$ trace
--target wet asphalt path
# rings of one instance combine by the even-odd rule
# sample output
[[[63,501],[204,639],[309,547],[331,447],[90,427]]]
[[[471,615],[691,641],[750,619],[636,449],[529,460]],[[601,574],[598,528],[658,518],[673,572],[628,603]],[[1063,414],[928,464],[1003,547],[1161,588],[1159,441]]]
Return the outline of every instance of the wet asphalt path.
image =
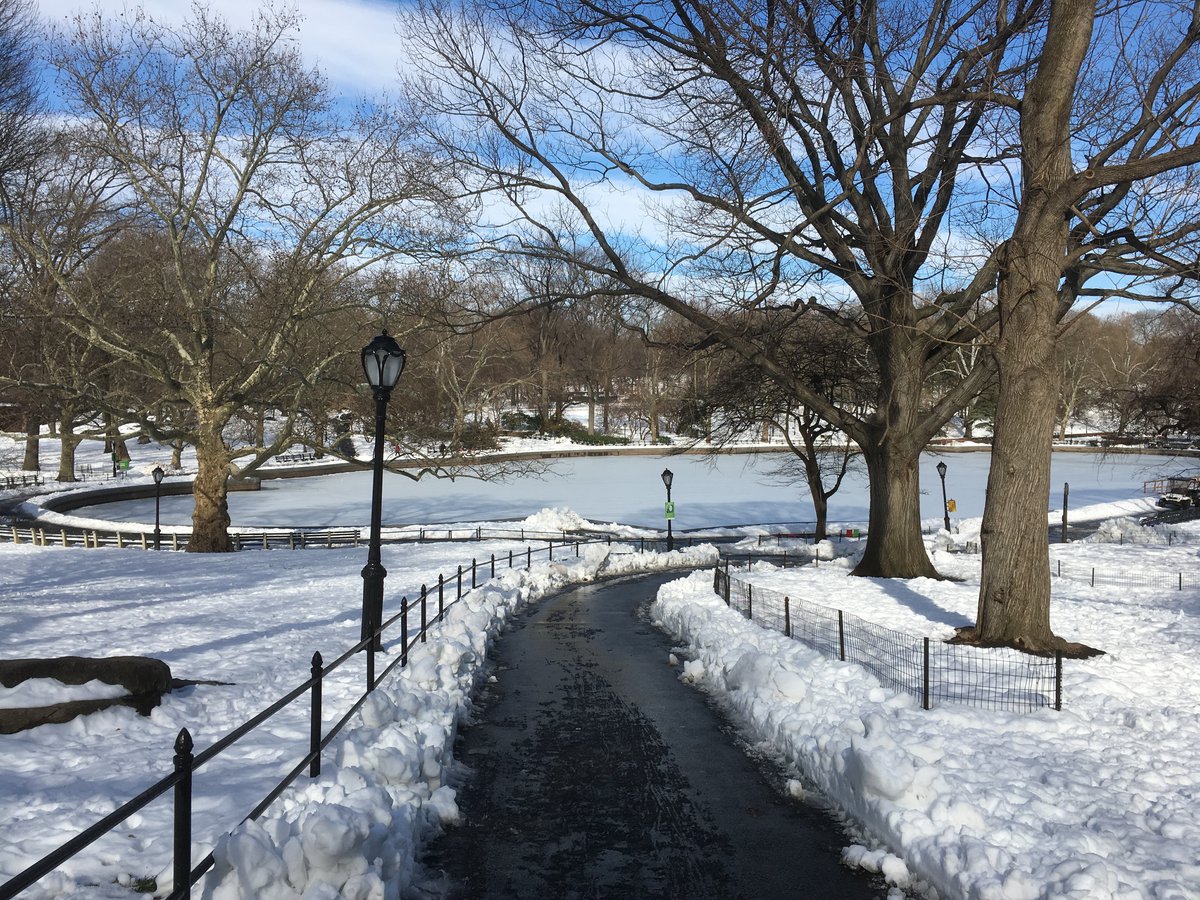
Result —
[[[465,822],[436,840],[423,860],[429,875],[444,874],[433,894],[451,898],[695,898],[791,898],[852,900],[887,896],[885,887],[839,865],[839,850],[848,842],[826,812],[784,796],[785,774],[745,754],[728,724],[702,693],[678,681],[678,669],[667,664],[670,641],[640,614],[663,582],[679,576],[671,574],[576,589],[546,601],[519,617],[497,643],[492,656],[496,681],[480,696],[477,724],[463,727],[455,755],[470,771],[458,789]]]

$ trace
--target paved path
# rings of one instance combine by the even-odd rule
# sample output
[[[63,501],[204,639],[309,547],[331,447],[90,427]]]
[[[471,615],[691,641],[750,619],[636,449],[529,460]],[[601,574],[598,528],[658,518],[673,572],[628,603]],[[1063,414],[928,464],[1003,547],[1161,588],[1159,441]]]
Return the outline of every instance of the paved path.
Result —
[[[723,898],[838,898],[886,897],[885,888],[839,865],[839,851],[848,841],[825,812],[784,797],[785,775],[767,762],[748,757],[729,726],[702,693],[678,681],[678,668],[668,665],[669,640],[646,620],[643,609],[660,584],[676,574],[575,589],[545,602],[519,618],[498,643],[493,656],[497,680],[480,698],[480,723],[463,729],[455,755],[473,772],[460,788],[459,800],[466,822],[438,839],[424,861],[432,876],[444,871],[443,883],[430,893],[451,898]]]

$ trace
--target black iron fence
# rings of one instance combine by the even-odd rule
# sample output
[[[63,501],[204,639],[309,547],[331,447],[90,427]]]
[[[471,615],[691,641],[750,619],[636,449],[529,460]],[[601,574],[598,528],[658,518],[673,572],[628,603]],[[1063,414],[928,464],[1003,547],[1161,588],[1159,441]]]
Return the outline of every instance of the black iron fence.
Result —
[[[416,598],[401,597],[398,612],[327,666],[319,652],[313,654],[310,678],[214,744],[196,754],[190,731],[181,729],[174,744],[171,764],[173,771],[115,810],[8,881],[0,886],[0,900],[13,898],[159,798],[171,792],[174,804],[173,887],[168,900],[190,897],[190,890],[215,862],[211,851],[196,866],[191,866],[192,833],[192,777],[196,771],[285,708],[308,697],[310,708],[309,750],[241,821],[255,820],[304,772],[314,779],[320,772],[322,750],[340,733],[374,690],[396,667],[406,666],[411,649],[427,640],[428,632],[464,594],[485,579],[496,576],[497,569],[530,568],[535,557],[579,556],[581,546],[614,542],[610,540],[550,542],[536,549],[527,546],[523,552],[509,550],[506,555],[490,554],[487,560],[472,559],[470,566],[458,566],[452,574],[439,574],[434,588],[423,584]],[[378,638],[389,640],[388,649],[399,652],[381,673],[375,673],[375,653],[365,652],[365,692],[327,731],[323,731],[322,686],[325,678],[353,661]],[[661,542],[641,539],[616,542],[632,549],[660,549]]]
[[[917,698],[926,710],[936,703],[950,703],[989,709],[1023,712],[1045,707],[1062,708],[1062,656],[1041,657],[1006,648],[981,648],[951,644],[882,627],[844,611],[802,601],[731,576],[728,562],[715,568],[714,589],[730,606],[757,623],[804,643],[827,657],[858,664],[876,676],[882,683]]]

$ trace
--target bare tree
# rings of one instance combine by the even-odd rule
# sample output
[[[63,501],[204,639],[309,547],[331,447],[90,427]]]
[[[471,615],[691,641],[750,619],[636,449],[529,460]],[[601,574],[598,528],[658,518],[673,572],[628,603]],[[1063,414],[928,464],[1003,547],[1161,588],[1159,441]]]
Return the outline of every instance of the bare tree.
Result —
[[[74,481],[74,450],[81,439],[73,426],[92,420],[106,407],[101,386],[109,381],[111,360],[67,327],[72,313],[60,290],[60,282],[74,278],[120,229],[121,187],[110,167],[80,151],[80,132],[72,127],[44,133],[39,154],[18,172],[9,172],[0,222],[0,233],[6,240],[10,270],[5,293],[9,324],[1,344],[4,364],[0,384],[24,395],[29,409],[27,462],[36,465],[39,425],[46,421],[59,424],[62,441],[58,481]]]
[[[0,206],[9,203],[10,178],[22,172],[35,162],[42,143],[40,118],[41,108],[38,67],[42,40],[36,17],[36,4],[28,0],[0,0]]]
[[[89,126],[85,152],[120,174],[126,194],[136,203],[147,250],[129,271],[143,280],[126,294],[150,304],[157,290],[161,314],[133,320],[113,309],[107,296],[59,273],[58,290],[71,305],[70,327],[126,367],[159,387],[153,405],[165,402],[186,406],[198,462],[190,551],[228,550],[227,482],[244,456],[251,467],[277,450],[287,428],[267,447],[234,448],[225,439],[225,428],[246,405],[288,398],[284,409],[297,410],[304,393],[336,359],[357,349],[341,347],[317,358],[298,355],[304,336],[338,308],[337,284],[380,260],[428,249],[446,237],[434,224],[450,205],[433,185],[438,166],[410,149],[408,124],[387,106],[363,102],[347,114],[335,105],[320,74],[305,67],[292,39],[297,19],[290,13],[262,10],[247,31],[237,33],[200,6],[181,27],[171,29],[140,12],[109,20],[99,11],[81,17],[59,43],[56,59],[74,115]]]
[[[1042,0],[1004,4],[942,0],[931,4],[835,2],[686,2],[651,7],[614,0],[561,0],[546,4],[428,1],[417,27],[430,65],[424,84],[423,105],[443,113],[443,148],[475,173],[478,188],[506,201],[512,214],[487,236],[496,250],[590,270],[598,277],[590,297],[622,292],[660,305],[743,357],[794,399],[852,437],[862,449],[872,482],[869,538],[857,575],[936,576],[920,533],[918,456],[925,445],[989,376],[977,368],[930,405],[924,404],[924,384],[955,348],[976,342],[995,322],[995,309],[979,302],[994,284],[998,258],[993,247],[974,247],[975,257],[953,254],[943,238],[961,193],[972,193],[969,167],[1000,163],[1011,149],[980,155],[996,93],[1021,79],[1036,48],[1019,39],[1041,16]],[[789,329],[811,308],[861,338],[871,353],[877,395],[868,413],[835,405],[729,312],[777,309],[780,328]],[[610,214],[601,200],[618,193],[639,205],[630,217]]]
[[[792,395],[761,375],[758,369],[736,356],[713,376],[705,401],[706,413],[715,424],[708,434],[718,446],[725,443],[766,422],[783,436],[792,456],[776,469],[778,475],[802,481],[814,507],[816,541],[827,536],[829,501],[839,489],[859,450],[843,433],[810,408],[796,405]],[[827,396],[830,403],[849,409],[865,407],[874,395],[873,372],[865,346],[828,322],[813,317],[801,327],[781,332],[767,315],[761,317],[762,340],[783,344],[775,352],[819,391]]]
[[[1021,171],[1016,222],[1003,248],[998,284],[1000,331],[994,348],[999,380],[996,426],[982,533],[983,567],[976,626],[961,633],[964,640],[990,645],[1011,645],[1038,652],[1086,652],[1054,635],[1051,628],[1049,560],[1043,525],[1050,486],[1050,451],[1058,394],[1055,366],[1057,324],[1078,297],[1114,292],[1107,280],[1089,288],[1089,281],[1100,271],[1117,272],[1134,285],[1118,292],[1135,296],[1137,284],[1153,286],[1155,296],[1187,298],[1197,285],[1195,165],[1200,159],[1200,80],[1197,76],[1200,5],[1160,3],[1098,7],[1092,0],[1054,0],[1035,73],[1021,95],[1008,101],[1019,116]]]

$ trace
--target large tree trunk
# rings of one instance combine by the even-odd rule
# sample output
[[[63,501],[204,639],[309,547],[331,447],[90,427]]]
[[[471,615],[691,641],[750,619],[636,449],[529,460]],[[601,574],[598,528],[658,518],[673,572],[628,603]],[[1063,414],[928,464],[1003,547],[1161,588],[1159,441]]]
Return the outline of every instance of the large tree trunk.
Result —
[[[873,347],[880,378],[876,408],[864,427],[854,429],[851,435],[862,450],[870,482],[870,502],[867,540],[863,556],[852,575],[893,578],[940,577],[928,556],[921,531],[919,457],[932,432],[932,423],[921,419],[921,402],[923,394],[922,357],[926,348],[907,316],[908,304],[902,300],[887,305],[895,326],[879,335]]]
[[[187,546],[188,552],[226,552],[232,549],[228,533],[230,518],[228,510],[228,478],[230,474],[230,457],[222,435],[222,430],[226,420],[214,410],[197,410],[199,422],[196,446],[198,469],[194,484],[194,506],[192,518],[192,535]]]
[[[995,351],[999,380],[996,424],[981,537],[983,559],[976,627],[962,632],[963,639],[986,645],[1005,645],[1040,652],[1066,648],[1049,627],[1050,586],[1047,526],[1052,438],[1058,398],[1058,372],[1055,359],[1060,287],[1068,242],[1069,201],[1062,196],[1064,183],[1074,174],[1070,152],[1070,128],[1074,86],[1090,39],[1094,9],[1091,0],[1055,0],[1040,63],[1022,104],[1021,129],[1023,159],[1021,208],[1002,263],[997,293],[1000,310],[1000,331]]]
[[[974,640],[989,645],[1009,645],[1033,650],[1048,649],[1054,641],[1049,619],[1050,579],[1046,527],[1050,485],[1051,451],[1057,404],[1057,372],[1055,361],[1057,282],[1063,259],[1053,248],[1053,234],[1041,240],[1014,240],[1008,251],[1009,264],[1001,280],[1002,331],[997,347],[999,390],[991,463],[981,535],[983,559],[980,594]]]
[[[26,415],[24,456],[22,469],[26,471],[40,471],[40,423],[37,416],[32,413]]]
[[[883,440],[865,442],[862,447],[870,481],[870,502],[867,541],[863,556],[851,574],[859,576],[897,578],[940,577],[932,563],[925,548],[920,522],[919,459],[921,446],[912,440],[889,440],[886,436]]]
[[[66,405],[60,411],[58,429],[60,437],[61,448],[57,478],[58,482],[76,482],[75,461],[76,449],[81,440],[74,433],[74,409]]]

